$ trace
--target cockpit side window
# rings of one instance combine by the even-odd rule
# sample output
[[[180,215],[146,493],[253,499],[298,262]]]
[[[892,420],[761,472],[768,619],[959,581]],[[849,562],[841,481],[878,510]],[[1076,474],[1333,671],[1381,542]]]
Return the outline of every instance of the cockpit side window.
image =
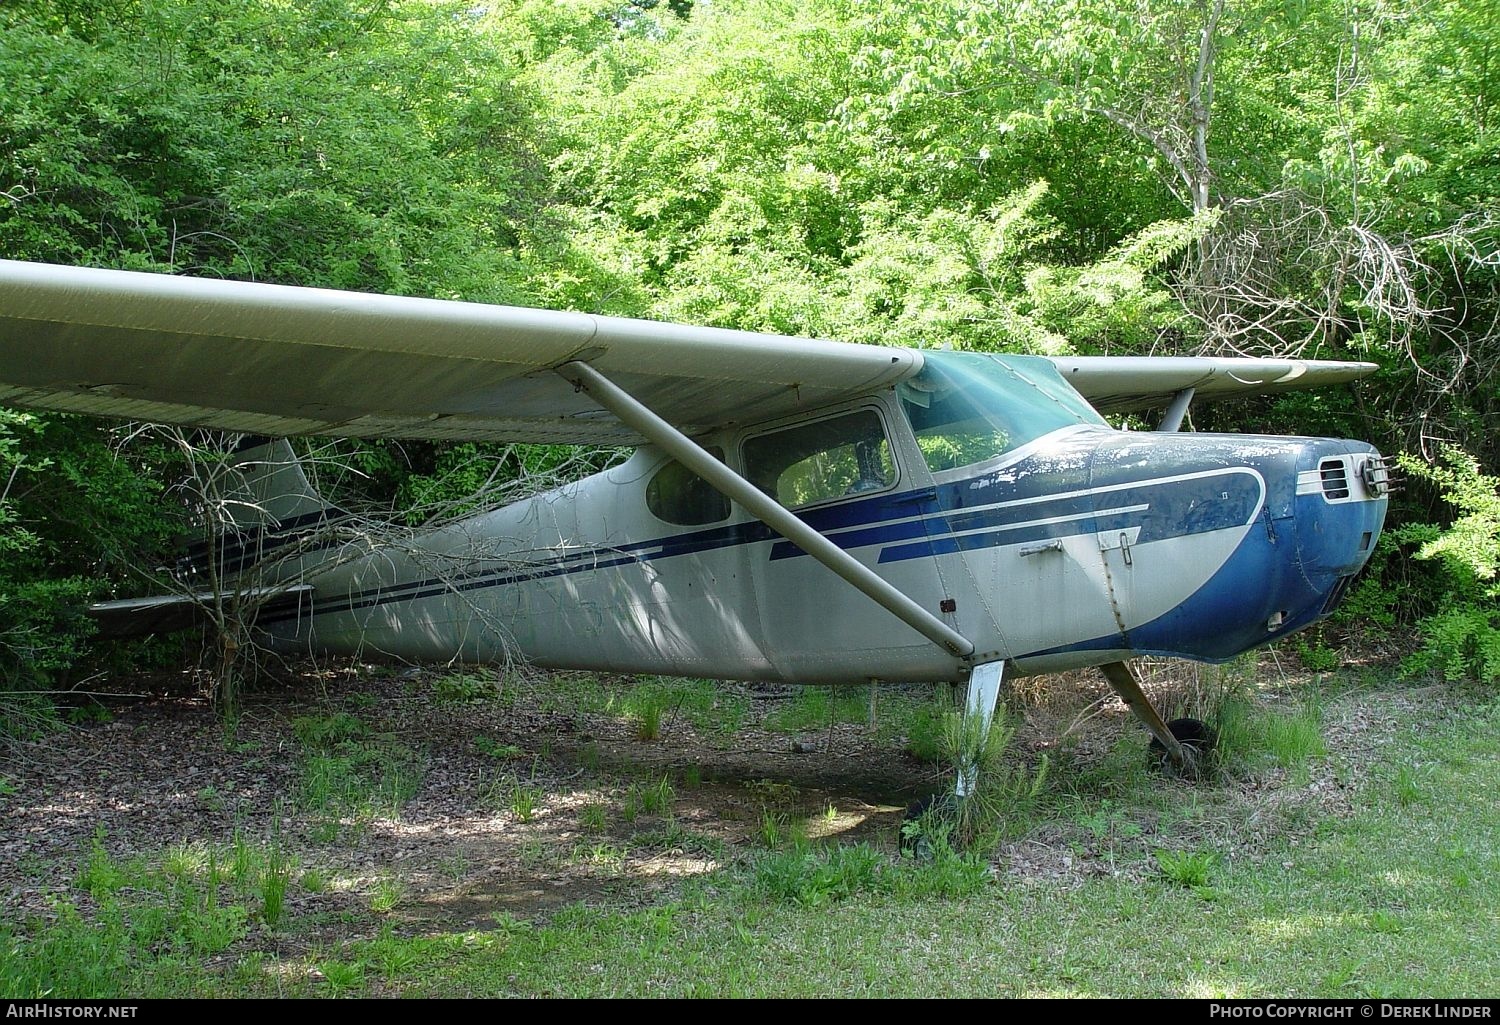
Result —
[[[896,470],[881,419],[872,409],[860,411],[752,438],[743,444],[747,478],[783,505],[793,509],[823,501],[884,490],[896,482]]]
[[[646,487],[646,500],[649,511],[659,519],[671,524],[693,526],[715,523],[728,518],[730,514],[730,501],[705,481],[679,462],[672,461],[658,469]],[[724,460],[723,448],[707,446],[706,451],[720,462]]]

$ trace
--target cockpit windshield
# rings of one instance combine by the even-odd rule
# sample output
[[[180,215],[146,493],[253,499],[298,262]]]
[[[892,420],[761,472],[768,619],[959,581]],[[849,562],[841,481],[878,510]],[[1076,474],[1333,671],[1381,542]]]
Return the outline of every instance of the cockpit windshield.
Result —
[[[926,462],[934,473],[991,459],[1060,428],[1076,425],[1108,426],[1104,419],[1064,381],[1052,361],[1036,357],[938,351],[924,352],[924,369],[914,378],[898,385],[898,394]]]

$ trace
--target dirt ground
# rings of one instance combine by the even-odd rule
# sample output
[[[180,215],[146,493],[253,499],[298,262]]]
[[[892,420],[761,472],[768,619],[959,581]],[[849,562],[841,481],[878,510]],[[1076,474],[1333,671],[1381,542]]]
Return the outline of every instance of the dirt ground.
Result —
[[[227,850],[236,840],[289,852],[305,885],[291,886],[286,907],[310,943],[372,933],[391,924],[412,934],[492,927],[507,916],[534,920],[572,902],[622,908],[650,904],[685,879],[765,847],[767,830],[802,822],[809,835],[896,849],[904,808],[943,784],[936,769],[905,754],[903,738],[858,722],[790,735],[761,728],[767,715],[794,696],[794,689],[760,685],[723,685],[749,703],[743,726],[729,734],[700,734],[681,716],[666,715],[659,739],[643,741],[629,719],[547,700],[549,677],[536,676],[508,701],[435,701],[434,688],[451,670],[349,665],[298,670],[293,687],[253,694],[233,725],[226,725],[203,700],[166,694],[112,703],[106,715],[7,751],[0,766],[0,915],[14,922],[54,914],[52,896],[69,889],[94,843],[121,860],[196,844]],[[1420,690],[1337,700],[1323,715],[1331,757],[1294,781],[1274,774],[1217,786],[1215,800],[1249,801],[1231,840],[1247,857],[1258,857],[1257,833],[1284,837],[1318,814],[1339,814],[1347,801],[1349,766],[1415,715],[1430,715],[1442,699]],[[358,715],[382,744],[413,753],[420,770],[414,793],[398,807],[348,809],[308,806],[306,748],[295,732],[299,716]],[[1024,715],[1014,747],[1020,761],[1033,767],[1041,754],[1063,755],[1074,777],[1088,777],[1137,729],[1097,680],[1083,677],[1035,685],[1011,698]],[[1154,844],[1151,819],[1112,817],[1107,798],[1096,812],[1005,844],[995,855],[996,871],[1054,880],[1133,871],[1120,846]],[[665,779],[671,784],[670,814],[636,808],[641,793]]]

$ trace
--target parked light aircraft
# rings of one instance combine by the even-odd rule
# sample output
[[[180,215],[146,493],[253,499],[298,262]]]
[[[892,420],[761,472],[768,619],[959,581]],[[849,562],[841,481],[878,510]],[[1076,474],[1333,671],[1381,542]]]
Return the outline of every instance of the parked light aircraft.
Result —
[[[1033,357],[880,347],[534,309],[0,261],[0,404],[271,435],[638,445],[629,461],[581,481],[426,534],[414,549],[340,557],[325,548],[294,559],[300,600],[265,612],[259,625],[281,648],[484,661],[517,651],[537,666],[811,683],[942,681],[968,685],[967,712],[988,721],[1003,677],[1097,666],[1175,761],[1194,755],[1151,708],[1127,662],[1140,654],[1223,661],[1323,619],[1372,552],[1386,513],[1389,478],[1382,456],[1361,441],[1179,432],[1190,401],[1338,384],[1374,371],[1372,364],[1266,359]],[[278,442],[243,451],[261,521],[223,552],[263,558],[334,514]],[[1116,431],[1100,413],[1165,409],[1157,431]],[[459,569],[434,573],[434,557]]]

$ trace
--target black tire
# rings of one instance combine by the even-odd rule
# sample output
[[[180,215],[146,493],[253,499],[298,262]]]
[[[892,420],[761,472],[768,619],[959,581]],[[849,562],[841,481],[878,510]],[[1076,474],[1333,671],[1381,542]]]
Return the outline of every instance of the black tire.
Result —
[[[1170,771],[1175,771],[1183,775],[1195,778],[1202,775],[1208,767],[1218,739],[1216,732],[1211,726],[1201,720],[1185,717],[1172,720],[1166,723],[1167,728],[1188,753],[1190,764],[1183,766],[1174,765],[1164,745],[1153,736],[1149,750],[1153,764]]]

